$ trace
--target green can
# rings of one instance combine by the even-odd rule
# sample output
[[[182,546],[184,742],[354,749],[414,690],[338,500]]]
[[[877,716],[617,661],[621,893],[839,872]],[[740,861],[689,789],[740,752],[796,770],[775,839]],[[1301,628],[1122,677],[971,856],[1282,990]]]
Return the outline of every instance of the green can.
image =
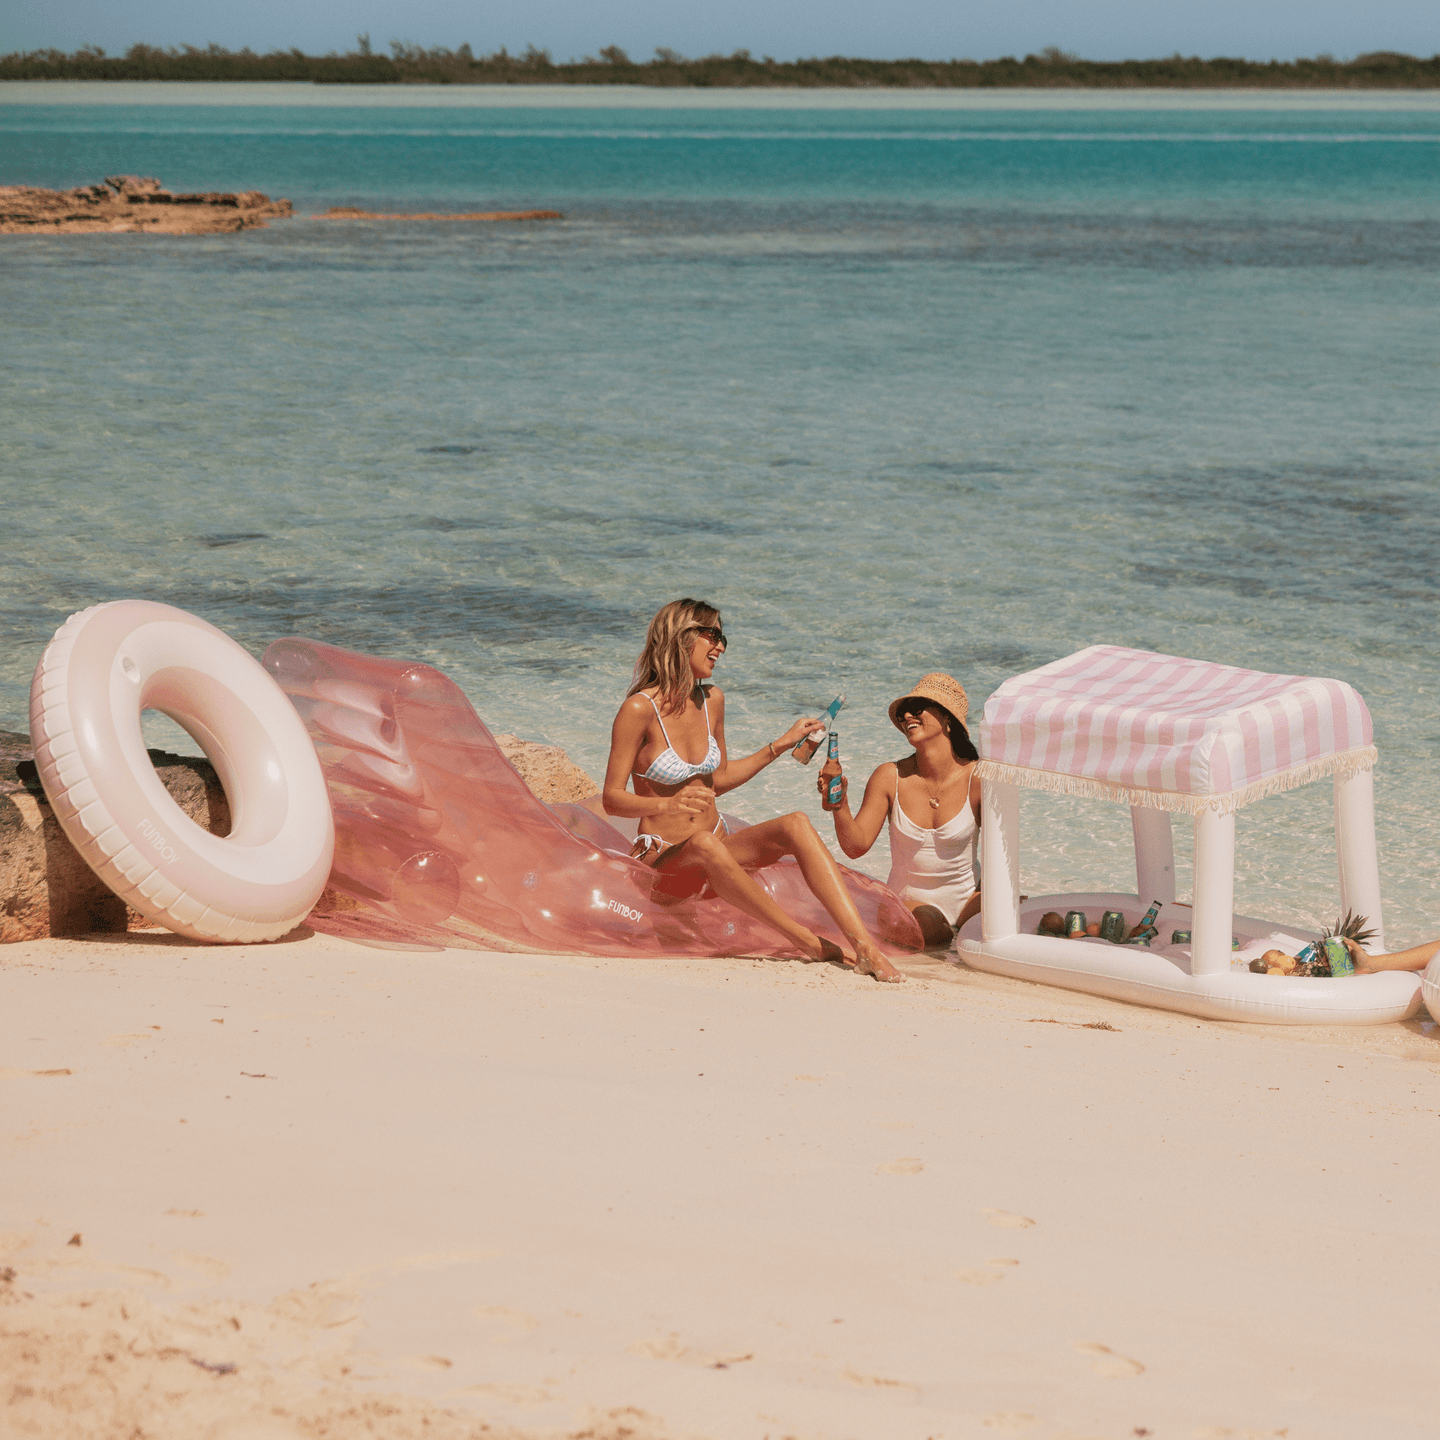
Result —
[[[1100,937],[1108,941],[1119,943],[1124,941],[1128,928],[1126,917],[1122,911],[1109,910],[1103,913],[1101,922]]]
[[[1330,965],[1330,972],[1333,977],[1341,977],[1354,974],[1354,964],[1348,948],[1338,937],[1331,936],[1324,939],[1322,944]]]
[[[1192,932],[1188,930],[1177,929],[1172,931],[1171,943],[1175,945],[1192,943]]]
[[[1084,911],[1072,910],[1065,915],[1065,932],[1067,937],[1086,934],[1087,918]]]

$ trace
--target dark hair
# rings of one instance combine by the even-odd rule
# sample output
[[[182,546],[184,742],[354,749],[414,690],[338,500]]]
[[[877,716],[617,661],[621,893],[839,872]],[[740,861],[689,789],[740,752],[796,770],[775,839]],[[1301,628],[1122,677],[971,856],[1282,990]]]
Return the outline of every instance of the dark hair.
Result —
[[[971,740],[964,724],[947,709],[936,702],[926,700],[949,722],[949,734],[954,758],[961,763],[970,763],[979,759],[978,751]]]

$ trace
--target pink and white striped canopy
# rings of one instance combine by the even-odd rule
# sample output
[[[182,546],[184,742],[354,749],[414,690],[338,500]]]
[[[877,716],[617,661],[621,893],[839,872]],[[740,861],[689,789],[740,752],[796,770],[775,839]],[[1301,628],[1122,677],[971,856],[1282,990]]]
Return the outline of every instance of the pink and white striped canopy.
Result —
[[[1006,681],[988,699],[977,735],[981,777],[1193,814],[1210,807],[1227,813],[1257,797],[1333,773],[1352,774],[1371,767],[1376,759],[1369,712],[1355,689],[1339,680],[1265,673],[1109,645],[1096,645]]]

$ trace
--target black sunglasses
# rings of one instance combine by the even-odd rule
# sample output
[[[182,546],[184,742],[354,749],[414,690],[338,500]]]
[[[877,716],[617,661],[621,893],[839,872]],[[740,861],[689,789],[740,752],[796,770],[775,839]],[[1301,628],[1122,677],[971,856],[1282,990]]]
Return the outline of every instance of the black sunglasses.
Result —
[[[694,626],[694,632],[708,639],[712,644],[719,644],[722,649],[728,649],[727,637],[720,628],[713,626]]]
[[[897,707],[896,718],[900,720],[912,715],[919,715],[927,709],[936,709],[940,708],[933,702],[922,699],[909,699]]]

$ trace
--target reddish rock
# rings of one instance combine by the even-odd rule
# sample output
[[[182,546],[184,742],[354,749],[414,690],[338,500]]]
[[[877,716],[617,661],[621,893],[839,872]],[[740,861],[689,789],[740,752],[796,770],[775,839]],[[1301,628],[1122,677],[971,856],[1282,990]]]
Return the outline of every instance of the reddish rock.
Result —
[[[494,738],[503,755],[515,768],[532,792],[545,804],[578,802],[598,794],[599,786],[588,774],[570,760],[563,748],[521,739],[511,734],[496,734]]]
[[[0,187],[0,233],[122,233],[201,234],[224,233],[265,227],[270,219],[291,216],[293,208],[289,200],[272,201],[261,192],[175,194],[162,188],[158,179],[113,175],[100,184],[62,192],[28,187]]]
[[[47,936],[120,931],[153,924],[114,895],[75,850],[55,818],[38,778],[28,735],[0,731],[0,944]],[[169,794],[190,818],[214,834],[227,834],[230,827],[230,805],[209,761],[152,750],[148,754]]]

